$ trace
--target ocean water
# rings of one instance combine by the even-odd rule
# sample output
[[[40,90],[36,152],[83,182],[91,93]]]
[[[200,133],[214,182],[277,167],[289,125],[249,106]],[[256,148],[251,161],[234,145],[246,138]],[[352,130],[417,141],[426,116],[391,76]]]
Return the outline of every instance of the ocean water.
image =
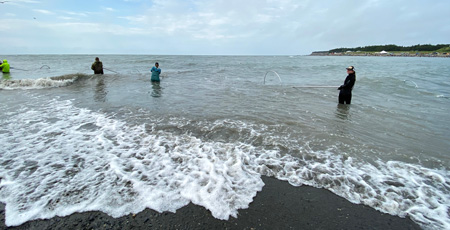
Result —
[[[450,82],[450,59],[428,58],[270,56],[149,56],[115,55],[100,56],[105,68],[105,76],[91,75],[90,66],[96,56],[89,55],[21,55],[6,57],[13,68],[10,75],[4,75],[0,85],[0,202],[6,203],[6,225],[13,226],[35,219],[69,215],[75,212],[97,210],[118,217],[150,208],[157,211],[175,211],[191,202],[207,209],[218,219],[237,217],[239,210],[247,208],[257,193],[263,189],[262,174],[286,181],[295,186],[306,185],[327,189],[351,202],[364,204],[382,212],[403,217],[408,216],[425,229],[450,229]],[[293,88],[304,86],[339,86],[344,82],[348,65],[356,66],[357,79],[351,105],[337,105],[337,88]],[[149,70],[155,61],[159,62],[163,72],[161,84],[151,84]],[[268,73],[264,84],[264,77],[268,71],[276,71],[282,81],[272,72]]]

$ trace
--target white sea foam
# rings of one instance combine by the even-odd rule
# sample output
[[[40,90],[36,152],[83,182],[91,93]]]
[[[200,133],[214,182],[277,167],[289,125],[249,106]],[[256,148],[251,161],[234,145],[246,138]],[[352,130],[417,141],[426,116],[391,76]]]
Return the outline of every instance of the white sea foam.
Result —
[[[19,89],[38,89],[49,88],[64,87],[70,85],[79,79],[88,77],[90,75],[80,74],[70,74],[56,77],[52,77],[33,79],[8,80],[0,80],[0,89],[8,90]]]
[[[446,98],[446,99],[450,98],[450,97],[446,96],[442,94],[438,95],[435,96],[438,98]]]
[[[49,78],[41,78],[39,79],[34,79],[12,80],[6,80],[0,81],[0,89],[10,90],[15,89],[37,89],[48,88],[63,87],[71,84],[75,81],[73,79],[63,80],[53,80]]]
[[[33,219],[68,215],[75,212],[98,210],[115,217],[138,212],[148,207],[157,211],[175,211],[191,202],[207,208],[215,218],[227,219],[231,216],[236,217],[239,209],[247,208],[253,198],[263,187],[261,175],[273,176],[297,186],[304,184],[327,189],[355,203],[363,203],[381,211],[400,216],[409,216],[424,227],[438,229],[450,229],[450,220],[448,213],[450,198],[449,173],[444,170],[434,170],[400,162],[377,162],[376,166],[332,151],[316,152],[309,149],[307,143],[300,147],[303,157],[281,156],[276,150],[268,150],[248,144],[205,141],[188,134],[176,134],[165,131],[153,131],[151,123],[134,126],[100,113],[78,108],[70,101],[53,100],[41,106],[24,106],[19,110],[11,113],[6,106],[0,107],[3,113],[10,113],[0,121],[0,178],[0,201],[6,203],[6,225],[15,226]],[[222,125],[227,126],[235,121],[224,120],[205,126],[205,130]],[[263,128],[259,130],[251,130],[250,134],[257,136],[264,132]],[[238,122],[238,127],[246,127],[245,123]]]

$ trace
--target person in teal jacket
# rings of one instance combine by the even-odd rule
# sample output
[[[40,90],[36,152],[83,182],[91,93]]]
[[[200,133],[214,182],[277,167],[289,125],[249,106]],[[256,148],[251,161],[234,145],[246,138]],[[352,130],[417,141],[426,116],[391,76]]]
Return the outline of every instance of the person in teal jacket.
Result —
[[[154,67],[152,67],[151,71],[152,75],[151,78],[151,82],[160,82],[160,77],[159,77],[161,73],[161,69],[159,68],[159,64],[160,63],[156,62]]]
[[[0,69],[1,69],[3,73],[9,73],[10,71],[10,66],[7,60],[5,58],[3,61],[3,64],[0,65]]]

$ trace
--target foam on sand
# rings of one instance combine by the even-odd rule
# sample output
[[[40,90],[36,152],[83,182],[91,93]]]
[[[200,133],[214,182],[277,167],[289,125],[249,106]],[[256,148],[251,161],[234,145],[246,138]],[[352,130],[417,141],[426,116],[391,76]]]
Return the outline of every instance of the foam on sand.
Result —
[[[126,122],[101,113],[75,107],[71,100],[61,101],[55,99],[35,105],[39,98],[29,97],[30,104],[21,106],[13,111],[5,105],[0,107],[0,111],[7,115],[0,120],[0,178],[0,201],[6,203],[6,225],[15,226],[34,219],[69,215],[75,212],[98,210],[115,217],[136,213],[148,208],[161,212],[166,211],[174,212],[190,202],[205,207],[218,219],[227,219],[231,216],[236,217],[239,209],[247,208],[256,194],[264,186],[260,175],[272,176],[298,186],[304,184],[327,189],[355,203],[363,203],[381,211],[400,216],[408,215],[422,226],[444,229],[450,228],[448,209],[450,205],[449,173],[444,170],[432,170],[419,166],[394,161],[386,162],[378,161],[374,165],[330,151],[315,152],[305,147],[299,146],[304,157],[282,155],[277,151],[238,142],[229,143],[203,140],[188,134],[179,134],[151,128],[156,124],[130,125]],[[204,131],[221,126],[236,126],[252,135],[261,136],[266,128],[225,120],[204,125]]]

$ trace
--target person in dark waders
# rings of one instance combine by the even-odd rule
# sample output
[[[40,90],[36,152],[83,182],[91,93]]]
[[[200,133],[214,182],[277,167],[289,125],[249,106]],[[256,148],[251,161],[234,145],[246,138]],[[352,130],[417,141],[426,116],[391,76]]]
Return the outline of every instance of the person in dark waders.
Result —
[[[342,85],[337,89],[340,90],[339,97],[339,104],[351,104],[352,94],[352,90],[354,86],[356,79],[356,75],[354,66],[351,66],[347,68],[346,67],[348,76],[346,78],[343,85]]]
[[[94,74],[104,74],[103,70],[103,66],[101,61],[100,61],[98,57],[97,58],[96,56],[95,61],[92,65],[91,68],[94,72]]]

